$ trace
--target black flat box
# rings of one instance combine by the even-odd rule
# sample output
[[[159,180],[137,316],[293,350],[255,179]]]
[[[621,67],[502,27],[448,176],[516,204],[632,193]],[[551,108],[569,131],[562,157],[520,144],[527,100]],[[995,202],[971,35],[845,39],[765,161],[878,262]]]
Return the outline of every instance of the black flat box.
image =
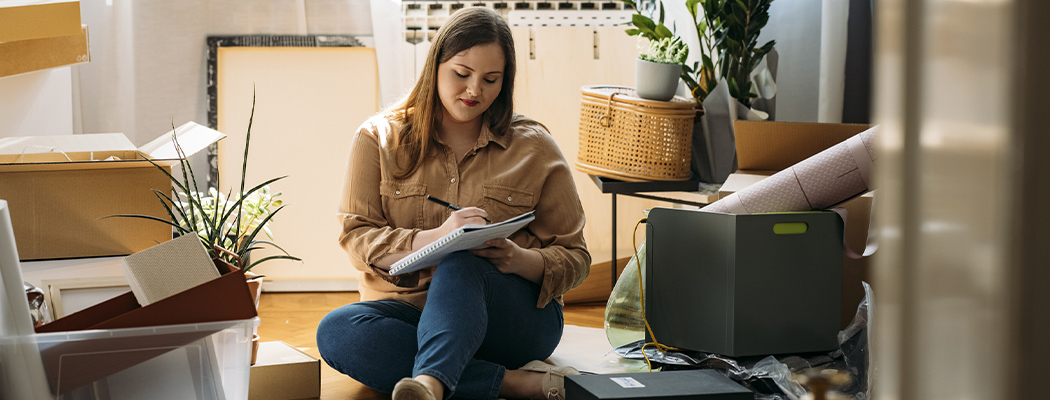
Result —
[[[718,400],[754,400],[754,393],[714,370],[684,370],[678,371],[597,375],[583,375],[569,376],[565,378],[566,399],[577,400],[632,399]]]

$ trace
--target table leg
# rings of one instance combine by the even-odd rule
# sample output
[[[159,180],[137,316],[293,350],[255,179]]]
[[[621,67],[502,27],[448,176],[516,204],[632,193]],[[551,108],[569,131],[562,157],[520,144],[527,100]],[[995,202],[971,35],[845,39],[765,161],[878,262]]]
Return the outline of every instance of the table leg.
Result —
[[[612,193],[612,219],[611,217],[612,225],[612,247],[611,253],[612,257],[611,262],[611,283],[610,290],[614,289],[617,279],[617,265],[618,265],[616,256],[617,242],[617,198],[615,193]]]

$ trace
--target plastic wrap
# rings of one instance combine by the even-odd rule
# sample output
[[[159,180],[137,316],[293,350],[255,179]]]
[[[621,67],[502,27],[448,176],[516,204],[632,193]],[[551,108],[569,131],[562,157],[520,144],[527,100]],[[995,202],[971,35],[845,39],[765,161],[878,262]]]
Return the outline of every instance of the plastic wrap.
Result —
[[[710,353],[687,351],[676,351],[664,352],[652,347],[645,349],[645,354],[653,364],[654,370],[658,366],[663,370],[694,369],[714,369],[755,392],[757,400],[799,400],[807,391],[793,378],[793,374],[799,374],[812,369],[834,370],[846,373],[850,376],[850,383],[843,387],[837,388],[839,392],[856,400],[870,399],[871,371],[875,368],[870,364],[869,327],[873,317],[873,292],[867,283],[863,283],[865,295],[851,324],[839,333],[839,349],[829,353],[811,353],[795,355],[732,358]],[[622,357],[630,359],[644,359],[641,350],[644,340],[639,340],[616,348],[615,352]]]

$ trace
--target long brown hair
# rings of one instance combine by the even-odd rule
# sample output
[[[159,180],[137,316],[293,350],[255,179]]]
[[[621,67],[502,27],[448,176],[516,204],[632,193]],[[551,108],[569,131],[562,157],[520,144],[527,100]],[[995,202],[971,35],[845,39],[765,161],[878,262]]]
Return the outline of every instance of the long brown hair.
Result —
[[[419,78],[411,92],[389,111],[402,122],[402,130],[394,136],[398,170],[393,175],[400,180],[414,173],[435,143],[435,137],[442,106],[437,91],[437,79],[438,65],[447,61],[461,52],[478,45],[497,43],[502,49],[505,61],[501,91],[491,105],[481,116],[495,135],[503,135],[508,131],[513,117],[513,94],[516,66],[513,38],[509,27],[500,14],[494,10],[482,7],[467,7],[452,14],[435,35]]]

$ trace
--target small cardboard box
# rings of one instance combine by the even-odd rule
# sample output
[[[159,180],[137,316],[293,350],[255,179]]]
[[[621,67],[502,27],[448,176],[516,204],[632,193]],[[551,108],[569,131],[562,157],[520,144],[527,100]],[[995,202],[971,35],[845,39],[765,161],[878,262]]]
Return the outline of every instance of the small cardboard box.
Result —
[[[74,33],[69,35],[42,38],[0,43],[0,77],[11,76],[34,71],[63,66],[89,62],[90,58],[88,29],[85,25]]]
[[[834,212],[812,212],[739,215],[656,207],[648,215],[646,243],[645,311],[654,335],[664,345],[719,354],[735,357],[837,350],[840,316],[840,296],[842,265],[842,220]]]
[[[249,400],[281,400],[315,398],[320,397],[320,361],[286,343],[280,341],[260,342],[256,364],[251,366],[249,390]]]
[[[10,2],[0,2],[0,43],[75,35],[79,33],[81,28],[80,2],[67,0],[47,0],[17,1]]]
[[[747,121],[738,120],[734,122],[735,139],[739,170],[774,171],[782,170],[870,128],[867,124],[800,123],[796,122]]]
[[[0,138],[0,198],[8,201],[20,259],[29,260],[128,255],[172,238],[172,227],[159,222],[136,218],[104,218],[116,214],[141,214],[169,218],[153,190],[158,190],[170,196],[172,185],[166,174],[147,161],[146,156],[169,172],[179,159],[171,139],[173,132],[186,154],[191,155],[226,136],[198,124],[190,122],[137,149],[123,134],[102,134]]]

